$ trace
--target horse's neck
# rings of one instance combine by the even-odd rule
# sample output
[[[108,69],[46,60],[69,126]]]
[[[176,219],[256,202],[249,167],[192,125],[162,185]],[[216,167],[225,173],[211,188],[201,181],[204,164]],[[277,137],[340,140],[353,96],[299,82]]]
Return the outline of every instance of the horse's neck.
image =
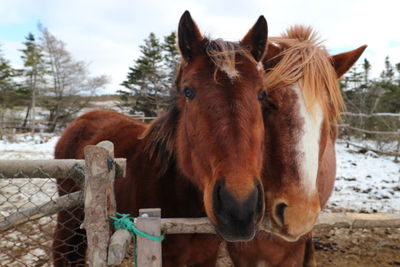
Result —
[[[179,112],[176,107],[172,107],[168,112],[159,118],[149,125],[148,129],[144,132],[142,137],[142,142],[144,142],[144,153],[148,155],[149,158],[153,159],[162,170],[166,171],[170,165],[175,163],[176,131],[177,124],[179,117]]]
[[[160,195],[158,199],[163,210],[163,216],[178,217],[182,216],[187,217],[194,217],[205,216],[201,195],[195,185],[181,173],[177,167],[176,160],[176,129],[179,118],[179,112],[177,108],[173,107],[163,116],[152,123],[147,130],[142,140],[144,143],[144,156],[147,156],[148,164],[150,166],[149,171],[153,173],[152,181],[155,192]]]

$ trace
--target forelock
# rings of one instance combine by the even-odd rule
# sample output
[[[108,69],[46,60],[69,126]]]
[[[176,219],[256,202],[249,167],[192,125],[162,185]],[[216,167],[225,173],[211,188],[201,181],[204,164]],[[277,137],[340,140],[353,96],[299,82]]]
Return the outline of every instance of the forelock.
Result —
[[[255,60],[251,56],[249,52],[242,48],[238,42],[231,42],[225,41],[221,39],[217,39],[213,40],[208,40],[206,47],[206,53],[210,58],[217,68],[217,69],[227,74],[228,77],[233,80],[239,77],[239,71],[237,70],[236,63],[237,65],[236,59],[237,55],[243,56],[251,60],[256,64]]]

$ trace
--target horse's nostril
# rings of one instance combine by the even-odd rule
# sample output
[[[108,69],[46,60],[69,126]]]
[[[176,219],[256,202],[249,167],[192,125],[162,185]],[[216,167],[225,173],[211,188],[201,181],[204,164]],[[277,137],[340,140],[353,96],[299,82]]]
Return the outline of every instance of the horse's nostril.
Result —
[[[284,213],[287,206],[287,204],[282,202],[280,203],[278,203],[275,207],[275,217],[278,224],[280,224],[280,226],[283,226],[285,222],[284,221]]]

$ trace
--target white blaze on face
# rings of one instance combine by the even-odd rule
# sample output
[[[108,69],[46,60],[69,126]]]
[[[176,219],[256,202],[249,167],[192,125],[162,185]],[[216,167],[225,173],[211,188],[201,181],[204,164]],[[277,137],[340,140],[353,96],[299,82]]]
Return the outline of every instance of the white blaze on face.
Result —
[[[322,122],[323,122],[323,114],[322,109],[319,103],[315,103],[312,111],[307,109],[307,106],[302,92],[298,84],[296,84],[292,87],[298,98],[298,107],[299,115],[302,119],[303,124],[301,128],[299,140],[297,147],[298,152],[297,163],[299,168],[300,182],[306,192],[310,195],[316,191],[316,184],[318,168],[320,138]]]

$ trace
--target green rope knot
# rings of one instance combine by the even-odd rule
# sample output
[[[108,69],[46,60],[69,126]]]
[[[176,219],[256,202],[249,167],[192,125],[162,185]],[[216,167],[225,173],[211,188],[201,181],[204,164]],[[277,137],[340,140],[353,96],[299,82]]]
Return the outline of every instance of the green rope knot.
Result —
[[[165,235],[157,236],[150,235],[141,231],[135,226],[134,222],[134,218],[127,214],[116,213],[117,217],[110,216],[110,217],[114,222],[114,227],[117,229],[123,229],[127,230],[133,234],[133,235],[140,236],[144,237],[150,240],[159,242],[163,241]]]

